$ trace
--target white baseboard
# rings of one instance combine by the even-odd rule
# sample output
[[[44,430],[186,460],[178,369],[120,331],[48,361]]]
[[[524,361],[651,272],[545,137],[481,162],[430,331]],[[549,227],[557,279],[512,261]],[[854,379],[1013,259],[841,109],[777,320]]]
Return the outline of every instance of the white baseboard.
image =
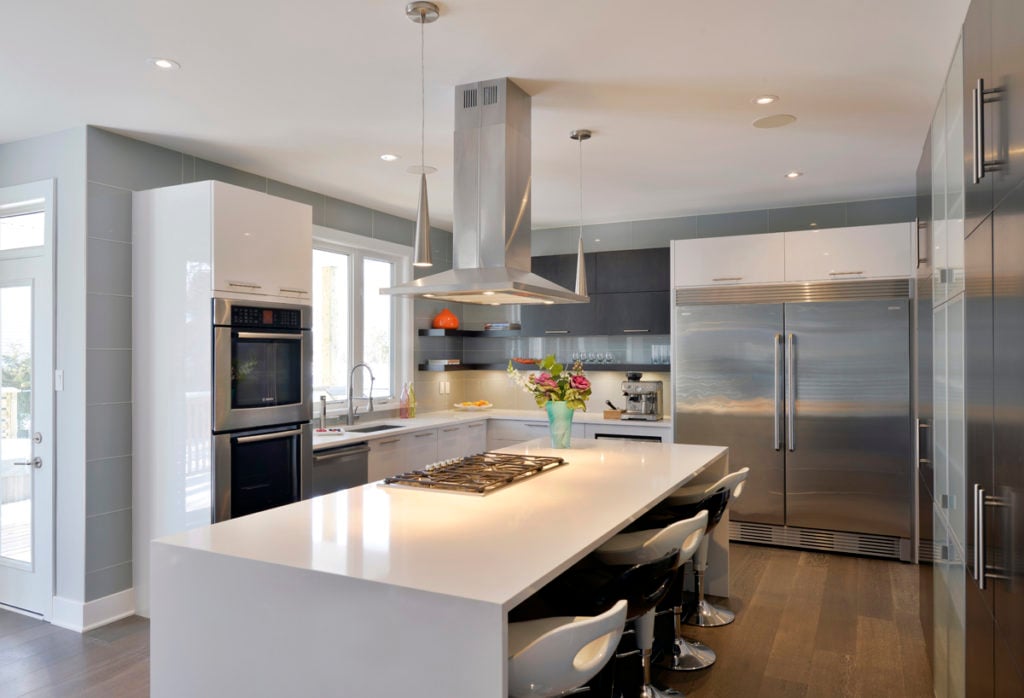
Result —
[[[81,633],[100,627],[134,614],[135,610],[134,589],[129,589],[85,603],[61,597],[54,597],[51,624]]]

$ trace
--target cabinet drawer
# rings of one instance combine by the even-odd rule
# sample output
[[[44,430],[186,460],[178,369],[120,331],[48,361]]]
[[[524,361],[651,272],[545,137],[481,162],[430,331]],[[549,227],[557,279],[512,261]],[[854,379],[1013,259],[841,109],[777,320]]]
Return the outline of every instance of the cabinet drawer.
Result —
[[[488,428],[488,443],[499,440],[517,443],[549,435],[549,428],[547,420],[537,421],[499,420],[491,419]],[[584,438],[583,426],[575,422],[572,427],[571,435],[575,438]]]
[[[912,253],[912,223],[898,223],[884,225],[786,232],[785,237],[785,276],[787,281],[851,280],[869,278],[905,278],[911,275],[914,268]]]
[[[785,280],[785,233],[762,234],[672,241],[672,287],[707,286],[780,282]]]

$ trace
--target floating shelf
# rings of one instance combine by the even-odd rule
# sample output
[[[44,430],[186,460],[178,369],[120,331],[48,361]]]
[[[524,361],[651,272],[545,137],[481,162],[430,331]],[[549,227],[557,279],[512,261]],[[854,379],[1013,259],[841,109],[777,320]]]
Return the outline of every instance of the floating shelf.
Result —
[[[583,369],[588,372],[601,371],[624,372],[629,371],[652,372],[669,372],[671,367],[667,364],[624,364],[620,363],[602,364],[591,364],[583,363]],[[501,363],[477,363],[449,365],[432,365],[425,363],[418,364],[417,370],[439,372],[475,370],[507,370],[508,361]],[[521,372],[528,372],[540,370],[536,364],[520,364],[514,363],[513,366]],[[572,362],[563,362],[563,365],[568,366]]]
[[[422,337],[485,337],[508,338],[520,336],[520,330],[475,330],[453,329],[431,329],[418,329],[418,335]]]

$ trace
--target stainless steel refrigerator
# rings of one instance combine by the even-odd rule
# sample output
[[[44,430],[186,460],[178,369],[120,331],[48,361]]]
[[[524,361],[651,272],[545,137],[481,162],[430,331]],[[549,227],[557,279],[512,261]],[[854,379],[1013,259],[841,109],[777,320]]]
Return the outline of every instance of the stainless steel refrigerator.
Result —
[[[911,363],[910,283],[902,280],[676,290],[673,348],[675,442],[729,446],[731,468],[751,467],[750,483],[729,511],[733,521],[906,539],[903,546],[908,551],[912,528]]]

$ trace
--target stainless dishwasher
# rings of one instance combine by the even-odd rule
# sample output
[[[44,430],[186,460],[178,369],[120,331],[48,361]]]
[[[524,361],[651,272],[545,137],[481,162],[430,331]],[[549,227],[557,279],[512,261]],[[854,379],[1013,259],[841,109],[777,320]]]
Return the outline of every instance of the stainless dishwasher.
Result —
[[[312,496],[318,496],[368,483],[368,459],[369,447],[366,441],[314,451],[312,469]]]

